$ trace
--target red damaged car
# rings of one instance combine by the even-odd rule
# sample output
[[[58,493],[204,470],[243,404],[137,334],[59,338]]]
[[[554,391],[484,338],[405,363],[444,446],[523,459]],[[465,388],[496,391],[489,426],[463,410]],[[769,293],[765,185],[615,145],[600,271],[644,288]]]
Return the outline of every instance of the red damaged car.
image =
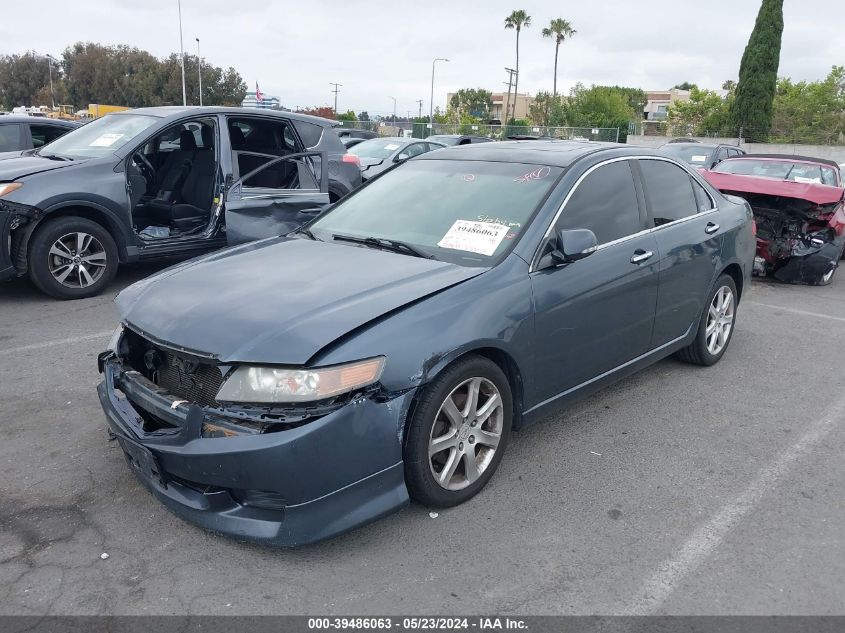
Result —
[[[759,154],[726,159],[709,171],[701,170],[706,179],[723,193],[739,196],[748,201],[754,213],[757,230],[757,249],[754,270],[756,275],[771,276],[783,282],[825,285],[831,282],[845,247],[845,190],[838,165],[832,161],[796,156]]]

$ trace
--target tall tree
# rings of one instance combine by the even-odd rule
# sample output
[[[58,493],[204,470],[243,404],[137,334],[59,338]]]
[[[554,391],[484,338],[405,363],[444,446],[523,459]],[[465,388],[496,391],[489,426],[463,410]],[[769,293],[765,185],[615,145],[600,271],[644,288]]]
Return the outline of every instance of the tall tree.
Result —
[[[557,97],[557,90],[556,86],[557,82],[558,62],[559,46],[568,38],[570,38],[577,33],[577,32],[568,21],[562,18],[557,18],[550,21],[549,27],[542,29],[542,37],[554,37],[555,41],[555,54],[554,69],[553,92],[553,96]]]
[[[731,108],[731,120],[736,129],[743,128],[755,139],[766,139],[771,128],[783,29],[783,0],[763,0],[752,32],[741,61],[735,99]]]
[[[461,89],[453,94],[448,105],[460,115],[465,114],[478,119],[488,119],[493,106],[492,93],[482,88],[476,89]]]
[[[506,18],[504,23],[505,29],[514,29],[516,32],[516,67],[515,65],[516,74],[514,90],[514,103],[513,112],[515,112],[516,98],[518,94],[519,68],[519,38],[522,27],[529,27],[531,23],[531,16],[525,12],[527,11],[521,10],[515,10]],[[508,118],[508,113],[506,113],[506,121]],[[513,113],[510,117],[513,118]]]
[[[29,51],[21,55],[14,54],[0,57],[0,102],[4,108],[9,109],[19,106],[33,106],[50,105],[48,63],[47,58],[34,51]],[[53,72],[54,89],[61,80],[59,69],[54,65]],[[47,91],[47,99],[43,101],[43,97],[38,93],[46,87]]]

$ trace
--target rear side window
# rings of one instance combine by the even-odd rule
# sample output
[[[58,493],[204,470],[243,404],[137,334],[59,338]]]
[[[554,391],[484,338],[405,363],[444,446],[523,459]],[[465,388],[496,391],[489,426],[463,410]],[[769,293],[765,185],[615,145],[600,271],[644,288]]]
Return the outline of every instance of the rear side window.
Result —
[[[22,149],[20,134],[20,126],[16,124],[0,124],[0,152],[9,151],[13,151]]]
[[[699,205],[692,187],[692,179],[686,171],[672,163],[660,160],[641,160],[640,162],[645,190],[649,201],[655,227],[695,215],[699,209]]]
[[[600,167],[590,174],[581,182],[568,202],[556,226],[556,230],[589,229],[595,233],[599,244],[607,243],[639,232],[642,228],[637,197],[632,172],[628,161],[620,161]]]
[[[703,212],[714,208],[712,200],[703,187],[693,179],[692,183],[697,204],[698,212]]]
[[[308,122],[294,120],[293,123],[296,130],[305,147],[310,149],[315,147],[319,144],[323,130],[322,126]]]
[[[34,148],[39,148],[62,136],[69,131],[62,127],[50,125],[30,125],[30,131]]]

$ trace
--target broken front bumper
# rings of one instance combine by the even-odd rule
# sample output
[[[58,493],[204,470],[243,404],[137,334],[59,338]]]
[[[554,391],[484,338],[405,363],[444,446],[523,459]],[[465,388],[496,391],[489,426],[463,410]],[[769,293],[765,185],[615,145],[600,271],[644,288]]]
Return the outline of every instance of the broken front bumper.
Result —
[[[408,503],[398,428],[410,404],[413,391],[381,404],[368,398],[353,401],[339,409],[302,426],[272,433],[226,437],[201,437],[202,424],[212,421],[202,407],[181,402],[133,378],[112,355],[100,358],[105,378],[97,390],[111,432],[116,436],[134,473],[150,492],[180,517],[203,527],[235,537],[282,546],[297,546],[332,537],[391,513]],[[173,425],[172,431],[144,432],[142,414],[152,415]]]
[[[18,275],[19,271],[14,262],[11,250],[15,246],[11,237],[12,231],[22,225],[38,218],[39,212],[36,208],[0,199],[0,282]]]

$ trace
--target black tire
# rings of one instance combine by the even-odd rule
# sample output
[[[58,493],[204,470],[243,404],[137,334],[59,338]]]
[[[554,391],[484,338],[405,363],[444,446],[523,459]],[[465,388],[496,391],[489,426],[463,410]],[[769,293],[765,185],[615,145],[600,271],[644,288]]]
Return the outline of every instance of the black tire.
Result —
[[[404,450],[405,479],[411,498],[430,507],[450,507],[463,503],[479,492],[488,482],[499,465],[508,443],[513,417],[513,403],[511,389],[504,372],[492,360],[479,356],[466,356],[448,367],[429,384],[425,386],[413,410],[408,425],[407,439]],[[466,383],[476,377],[484,381],[482,389],[487,389],[489,394],[478,397],[479,405],[483,396],[488,403],[493,393],[490,383],[497,389],[501,402],[501,410],[495,410],[493,415],[473,430],[469,425],[475,426],[470,419],[464,419],[464,426],[454,432],[455,443],[459,441],[461,432],[469,434],[460,444],[462,452],[465,445],[472,452],[474,463],[480,458],[483,466],[477,479],[458,490],[449,490],[439,484],[435,477],[429,451],[429,445],[436,422],[439,426],[443,421],[436,421],[442,405]],[[482,427],[494,423],[500,426],[498,443],[492,450],[480,439],[476,442],[474,433],[478,433]],[[457,459],[459,465],[455,473],[459,478],[462,469],[466,473],[466,463],[460,455]],[[464,475],[467,483],[471,477]]]
[[[87,298],[100,294],[114,278],[118,268],[118,251],[114,240],[109,232],[101,225],[88,219],[75,216],[66,216],[47,221],[37,228],[30,242],[28,261],[30,279],[39,290],[52,297],[63,300]],[[58,259],[51,253],[51,249],[58,241],[74,234],[84,234],[95,238],[90,243],[91,252],[95,252],[95,260],[88,262],[85,271],[91,278],[91,282],[79,272],[79,267],[73,270],[63,284],[51,271],[51,266],[57,271],[65,271],[63,262],[72,260]],[[84,267],[86,262],[79,262]],[[73,283],[80,284],[74,288]],[[72,237],[68,243],[73,243]]]
[[[719,361],[728,348],[734,332],[739,301],[735,282],[730,275],[724,274],[719,277],[708,295],[701,317],[696,337],[690,345],[676,353],[677,358],[685,362],[702,366],[710,366]],[[708,318],[711,306],[717,295],[723,288],[728,288],[732,295],[733,306],[732,323],[727,335],[727,339],[716,354],[712,353],[708,348],[707,334]]]

